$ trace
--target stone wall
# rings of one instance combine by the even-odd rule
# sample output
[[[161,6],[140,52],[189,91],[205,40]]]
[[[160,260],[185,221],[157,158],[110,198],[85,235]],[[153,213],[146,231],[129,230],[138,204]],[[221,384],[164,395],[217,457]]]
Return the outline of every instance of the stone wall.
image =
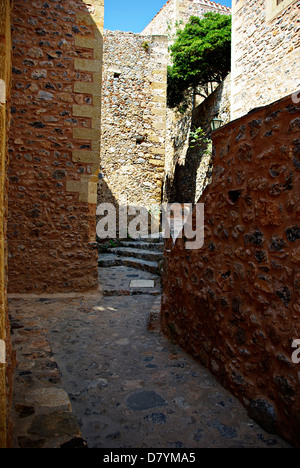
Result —
[[[211,132],[211,121],[216,116],[220,117],[224,124],[230,123],[231,81],[230,73],[223,82],[200,104],[195,109],[188,112],[172,126],[167,127],[172,129],[175,137],[171,138],[173,143],[173,147],[169,153],[174,155],[168,158],[169,162],[169,166],[166,172],[166,178],[169,184],[169,189],[166,199],[172,203],[196,203],[210,179],[211,151],[205,151],[209,149],[209,145],[193,144],[190,145],[190,130],[194,131],[200,127],[204,132],[209,140]]]
[[[192,118],[192,106],[191,104],[184,113],[181,113],[175,109],[167,108],[167,130],[166,149],[165,172],[165,177],[163,191],[163,201],[167,203],[171,200],[171,194],[174,182],[175,169],[177,165],[184,165],[187,152],[189,148],[189,140]]]
[[[171,29],[175,26],[177,20],[176,11],[178,0],[168,0],[161,10],[160,10],[152,20],[143,31],[142,34],[147,35],[151,35],[155,34],[162,35],[167,35],[171,33]]]
[[[209,0],[169,0],[142,32],[142,34],[158,34],[167,35],[171,41],[174,37],[179,26],[186,24],[191,16],[197,16],[202,17],[206,13],[211,12],[215,12],[223,14],[230,14],[231,9],[220,4]]]
[[[102,113],[102,127],[101,170],[98,193],[98,203],[111,202],[117,206],[128,201],[130,205],[147,207],[161,202],[161,192],[164,174],[166,125],[166,91],[167,69],[167,39],[163,36],[141,36],[134,33],[105,31],[104,38],[103,96]]]
[[[167,241],[164,257],[164,290],[162,302],[162,330],[174,341],[207,367],[223,385],[233,392],[249,410],[249,414],[270,432],[276,432],[299,447],[300,437],[300,415],[299,365],[292,362],[292,341],[300,338],[299,244],[300,240],[299,179],[299,134],[300,110],[289,96],[232,122],[213,133],[214,153],[214,165],[212,183],[207,187],[199,201],[205,204],[205,245],[199,250],[185,250],[184,239],[178,239],[174,247],[171,240]]]
[[[300,3],[296,0],[284,0],[276,7],[276,0],[258,0],[251,2],[244,0],[233,0],[233,7],[232,67],[232,119],[238,118],[253,109],[270,103],[300,89],[299,74],[299,58],[300,50],[299,33]]]
[[[15,1],[13,11],[13,45],[12,123],[10,135],[9,200],[8,238],[9,250],[9,293],[43,293],[79,291],[97,287],[97,251],[92,249],[96,231],[95,218],[97,195],[97,184],[100,160],[100,124],[102,60],[103,0],[75,0],[71,2]]]
[[[0,224],[1,228],[0,235],[0,447],[3,448],[9,445],[10,437],[10,406],[12,387],[11,389],[12,375],[10,333],[8,319],[7,288],[7,248],[6,239],[7,217],[7,177],[6,177],[8,161],[7,140],[7,134],[9,126],[9,110],[11,67],[11,53],[10,12],[10,1],[6,0],[1,0],[0,3],[0,168],[0,183],[1,187],[0,192]]]
[[[229,15],[231,14],[231,9],[219,3],[208,0],[178,0],[178,10],[179,22],[186,24],[191,16],[197,16],[201,17],[205,14],[209,12],[222,14]]]

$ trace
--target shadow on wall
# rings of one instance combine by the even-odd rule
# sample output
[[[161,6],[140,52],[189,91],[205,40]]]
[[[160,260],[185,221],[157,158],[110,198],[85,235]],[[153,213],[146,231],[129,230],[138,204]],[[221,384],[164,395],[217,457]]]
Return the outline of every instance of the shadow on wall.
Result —
[[[175,169],[173,181],[170,184],[169,190],[170,196],[170,203],[196,203],[200,197],[203,191],[211,179],[212,170],[211,151],[207,142],[195,145],[190,145],[187,151],[184,164],[177,162]],[[202,102],[193,112],[190,127],[192,131],[201,128],[209,140],[211,132],[211,121],[216,115],[220,116],[225,124],[230,121],[230,103],[229,94],[230,74],[218,87],[215,91]]]
[[[118,238],[119,226],[119,204],[112,192],[106,180],[102,173],[99,174],[98,189],[98,194],[97,192],[98,199],[97,201],[98,207],[103,203],[107,204],[111,204],[115,207],[117,216],[116,219],[116,224],[117,236]],[[99,244],[103,245],[110,239],[115,239],[115,236],[105,238],[101,238],[96,234],[96,239]],[[98,223],[103,217],[102,215],[96,214],[96,227]],[[98,209],[97,212],[98,214]]]
[[[199,197],[210,179],[212,169],[211,158],[211,154],[205,154],[208,149],[208,144],[202,144],[193,148],[189,147],[184,165],[177,163],[175,169],[174,177],[170,192],[170,203],[195,203],[197,194],[201,186]]]

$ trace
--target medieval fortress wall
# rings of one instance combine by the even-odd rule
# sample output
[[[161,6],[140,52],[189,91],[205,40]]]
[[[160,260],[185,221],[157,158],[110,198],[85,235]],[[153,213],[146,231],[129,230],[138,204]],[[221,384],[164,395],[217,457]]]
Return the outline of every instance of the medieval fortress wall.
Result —
[[[231,10],[223,5],[207,0],[169,0],[143,31],[142,34],[159,34],[168,35],[171,40],[179,26],[186,24],[191,16],[197,16],[201,17],[208,12],[215,12],[223,14],[230,14]]]
[[[116,31],[105,31],[104,36],[103,96],[102,117],[102,135],[101,168],[98,196],[98,202],[111,202],[117,206],[126,202],[136,206],[149,206],[154,203],[160,203],[165,160],[166,106],[167,57],[167,38],[163,36],[147,36],[143,37],[138,34]]]
[[[101,170],[98,188],[98,203],[109,202],[117,206],[126,202],[139,206],[149,207],[152,203],[160,204],[166,183],[165,173],[169,175],[169,179],[173,177],[176,145],[174,147],[174,135],[181,126],[182,115],[167,109],[167,66],[169,62],[168,47],[172,41],[179,26],[185,25],[192,15],[202,16],[211,11],[230,14],[230,9],[208,0],[169,0],[141,34],[117,31],[104,31],[103,99],[102,106],[102,127]]]

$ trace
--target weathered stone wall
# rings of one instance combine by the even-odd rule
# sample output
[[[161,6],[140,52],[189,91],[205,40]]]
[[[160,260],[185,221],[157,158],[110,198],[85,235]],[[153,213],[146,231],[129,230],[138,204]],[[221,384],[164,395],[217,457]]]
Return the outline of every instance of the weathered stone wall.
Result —
[[[86,290],[97,286],[97,252],[88,244],[96,239],[95,213],[97,197],[97,184],[100,160],[100,121],[102,60],[103,0],[88,1],[84,0],[42,2],[21,1],[15,0],[13,11],[13,45],[12,123],[10,137],[9,201],[8,241],[9,247],[9,292],[14,293],[42,293]]]
[[[189,140],[192,118],[192,107],[191,104],[183,114],[175,109],[167,108],[167,128],[166,149],[165,172],[165,177],[163,191],[163,201],[168,203],[171,199],[171,194],[174,182],[175,169],[177,165],[183,165],[184,163],[189,146]]]
[[[296,0],[283,0],[277,7],[276,0],[258,0],[251,2],[243,0],[233,0],[232,69],[232,119],[238,118],[253,109],[273,102],[299,89],[299,60],[300,48],[299,33],[300,3]]]
[[[141,34],[146,35],[168,35],[172,34],[172,30],[174,29],[177,19],[177,8],[178,0],[168,0],[161,10],[160,10],[152,20],[143,31]]]
[[[231,9],[219,3],[208,0],[178,0],[178,12],[179,22],[181,22],[185,25],[188,21],[191,16],[197,16],[201,17],[205,14],[209,12],[222,14],[229,15],[231,14]]]
[[[230,14],[231,10],[227,7],[209,0],[169,0],[142,32],[142,34],[148,35],[154,34],[167,35],[171,41],[172,40],[178,28],[186,24],[191,16],[196,16],[203,17],[205,13],[211,12],[215,12],[223,14]]]
[[[174,247],[171,240],[167,241],[164,257],[164,290],[162,302],[162,329],[174,341],[210,369],[219,381],[236,395],[250,411],[250,415],[271,432],[275,430],[299,447],[300,437],[300,412],[299,365],[292,363],[292,341],[300,338],[300,313],[299,268],[300,257],[299,162],[300,107],[295,105],[290,96],[230,123],[213,133],[214,153],[214,164],[212,182],[206,189],[199,201],[205,204],[205,245],[199,250],[185,250],[184,239],[178,239]]]
[[[9,446],[10,436],[10,405],[12,389],[11,387],[12,377],[10,333],[8,319],[7,288],[7,248],[6,239],[7,217],[7,177],[6,177],[8,161],[7,140],[7,134],[9,126],[9,107],[10,91],[11,69],[11,60],[10,1],[6,0],[1,0],[0,3],[0,169],[0,224],[1,228],[0,235],[0,447],[3,448]]]
[[[130,205],[147,207],[161,202],[161,192],[164,174],[166,125],[166,91],[167,69],[167,39],[163,36],[141,36],[134,33],[105,31],[104,42],[103,92],[102,121],[101,169],[98,193],[98,203],[111,202],[118,206],[127,200]]]
[[[204,132],[209,140],[211,132],[211,121],[216,116],[220,117],[223,121],[223,125],[228,123],[230,119],[231,89],[231,78],[229,74],[223,82],[200,104],[195,109],[188,112],[172,126],[167,127],[172,129],[174,136],[170,138],[173,143],[169,156],[173,151],[173,157],[168,158],[169,166],[166,171],[166,181],[168,181],[169,189],[165,199],[172,203],[196,203],[210,179],[211,153],[209,150],[206,154],[207,145],[190,145],[190,130],[194,131],[200,127]]]

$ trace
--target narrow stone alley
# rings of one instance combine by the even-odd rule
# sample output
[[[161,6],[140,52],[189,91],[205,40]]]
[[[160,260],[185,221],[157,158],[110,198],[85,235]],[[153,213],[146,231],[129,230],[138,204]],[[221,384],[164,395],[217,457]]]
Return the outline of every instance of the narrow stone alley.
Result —
[[[27,447],[152,448],[235,448],[244,447],[281,448],[290,446],[278,437],[268,434],[252,421],[243,407],[231,394],[219,385],[206,369],[197,363],[160,333],[156,321],[160,308],[160,278],[153,273],[119,265],[99,268],[99,277],[103,292],[90,296],[43,298],[10,298],[10,312],[12,316],[13,344],[16,351],[17,366],[15,372],[15,394],[13,403],[14,425],[14,447]],[[143,288],[143,281],[152,282],[153,288]]]

